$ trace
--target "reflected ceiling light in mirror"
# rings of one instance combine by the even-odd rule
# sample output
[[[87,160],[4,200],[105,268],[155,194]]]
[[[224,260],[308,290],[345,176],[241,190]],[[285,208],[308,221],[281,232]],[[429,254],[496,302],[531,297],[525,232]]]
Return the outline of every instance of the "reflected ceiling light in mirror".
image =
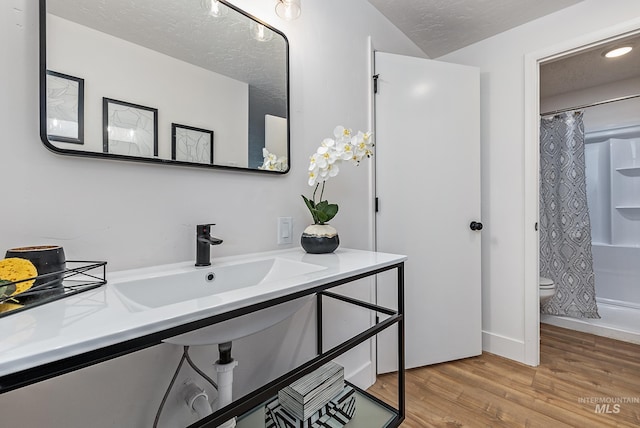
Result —
[[[228,11],[227,7],[223,4],[216,0],[201,0],[202,8],[211,16],[216,17],[220,17],[226,15]]]
[[[252,21],[250,24],[250,31],[253,38],[258,41],[263,42],[271,40],[273,37],[273,32],[258,22]]]
[[[618,47],[611,49],[608,50],[603,53],[603,56],[607,58],[614,58],[622,56],[630,52],[634,48],[631,46],[621,46],[623,47]]]
[[[300,0],[277,0],[277,2],[275,10],[277,15],[281,18],[287,21],[295,20],[300,16],[301,12]]]

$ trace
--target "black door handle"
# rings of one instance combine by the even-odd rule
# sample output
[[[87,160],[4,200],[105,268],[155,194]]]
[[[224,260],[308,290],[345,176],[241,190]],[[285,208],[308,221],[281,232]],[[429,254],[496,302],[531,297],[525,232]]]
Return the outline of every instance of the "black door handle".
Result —
[[[473,221],[472,221],[469,226],[471,230],[475,231],[479,231],[483,229],[483,224],[479,222]]]

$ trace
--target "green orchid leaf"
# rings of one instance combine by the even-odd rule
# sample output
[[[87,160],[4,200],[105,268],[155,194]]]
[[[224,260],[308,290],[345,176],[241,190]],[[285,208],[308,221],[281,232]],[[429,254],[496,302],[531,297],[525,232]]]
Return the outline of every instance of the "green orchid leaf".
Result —
[[[338,211],[338,205],[330,203],[326,200],[316,203],[303,195],[301,195],[303,199],[313,218],[315,224],[323,224],[329,221],[334,218]]]
[[[338,209],[338,205],[336,204],[330,204],[327,200],[319,202],[316,206],[316,209],[320,210],[326,214],[330,215],[334,215],[337,213]]]
[[[301,195],[308,209],[311,210],[315,208],[315,205],[313,201],[308,199],[308,198],[303,195]]]
[[[323,224],[329,221],[334,218],[338,211],[338,204],[331,204],[326,200],[320,202],[316,204],[315,209],[311,210],[312,214],[319,224]]]
[[[319,223],[319,219],[317,217],[317,210],[314,201],[307,198],[303,195],[301,195],[306,205],[312,216],[314,223]]]
[[[329,221],[335,217],[338,212],[339,208],[337,204],[328,204],[324,212],[328,217],[325,221]]]
[[[323,224],[329,220],[329,216],[322,211],[317,211],[316,214],[319,221],[318,224]]]

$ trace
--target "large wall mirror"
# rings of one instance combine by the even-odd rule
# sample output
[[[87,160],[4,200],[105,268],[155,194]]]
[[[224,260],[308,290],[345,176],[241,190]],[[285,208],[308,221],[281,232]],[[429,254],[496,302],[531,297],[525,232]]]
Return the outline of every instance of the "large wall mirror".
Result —
[[[40,122],[42,139],[47,147],[58,153],[201,167],[241,169],[285,174],[289,168],[288,42],[284,34],[224,1],[208,0],[40,0]]]

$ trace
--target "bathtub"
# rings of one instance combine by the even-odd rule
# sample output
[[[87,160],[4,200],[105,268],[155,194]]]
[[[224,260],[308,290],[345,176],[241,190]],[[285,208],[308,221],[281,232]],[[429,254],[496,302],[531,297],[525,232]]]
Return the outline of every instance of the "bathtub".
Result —
[[[541,322],[592,334],[640,344],[640,247],[618,246],[603,244],[592,244],[596,291],[596,299],[601,319],[578,319],[548,315],[541,315]]]
[[[640,306],[626,302],[600,298],[596,298],[598,309],[601,319],[577,319],[566,317],[547,315],[541,315],[540,321],[549,324],[565,328],[633,343],[640,344]]]

